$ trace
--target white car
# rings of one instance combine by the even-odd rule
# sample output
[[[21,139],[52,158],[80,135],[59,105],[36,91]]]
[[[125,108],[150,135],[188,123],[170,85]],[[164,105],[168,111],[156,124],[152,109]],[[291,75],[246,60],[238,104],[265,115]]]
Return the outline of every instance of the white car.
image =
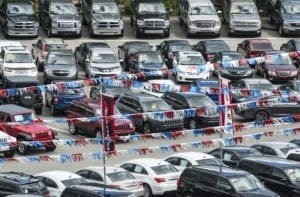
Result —
[[[143,83],[143,87],[142,92],[144,92],[155,96],[160,97],[162,96],[164,92],[179,92],[180,89],[179,86],[177,86],[173,80],[165,79],[155,79],[153,80],[148,80],[148,81]]]
[[[54,171],[49,171],[40,173],[35,175],[38,179],[42,181],[47,187],[49,191],[49,195],[52,197],[60,197],[62,192],[66,187],[85,183],[89,182],[84,178],[72,172],[60,170],[56,170]]]
[[[221,164],[220,160],[211,155],[205,153],[199,152],[182,152],[180,153],[176,153],[169,156],[163,159],[163,160],[168,162],[175,166],[179,171],[182,171],[187,167],[194,165],[221,165]]]
[[[288,151],[286,155],[286,159],[293,160],[300,162],[300,148],[295,148],[297,149],[292,149]]]
[[[106,185],[108,185],[117,188],[129,191],[133,193],[137,196],[144,196],[144,191],[143,184],[132,175],[131,173],[124,169],[116,166],[107,166],[106,169]],[[75,173],[83,177],[89,182],[94,182],[102,184],[104,184],[104,167],[100,166],[91,166],[81,169]]]
[[[299,148],[296,144],[288,142],[278,141],[270,141],[268,142],[262,142],[252,145],[251,148],[255,148],[256,149],[265,155],[277,156],[278,157],[285,158],[287,157],[287,153],[291,150]]]
[[[181,51],[183,52],[178,52],[173,61],[173,68],[176,70],[175,75],[175,81],[182,82],[191,82],[195,80],[202,79],[209,79],[210,77],[210,70],[208,65],[201,53],[196,51]]]
[[[147,197],[154,195],[164,195],[169,194],[175,192],[177,187],[176,184],[178,177],[179,179],[180,172],[171,164],[167,162],[160,159],[152,158],[139,158],[137,159],[129,160],[121,164],[120,163],[120,167],[124,168],[133,174],[139,181],[143,182],[144,187],[145,191],[144,196]]]
[[[5,158],[9,157],[13,157],[15,154],[17,147],[17,141],[15,137],[11,136],[6,133],[2,131],[0,131],[0,153],[3,153]]]

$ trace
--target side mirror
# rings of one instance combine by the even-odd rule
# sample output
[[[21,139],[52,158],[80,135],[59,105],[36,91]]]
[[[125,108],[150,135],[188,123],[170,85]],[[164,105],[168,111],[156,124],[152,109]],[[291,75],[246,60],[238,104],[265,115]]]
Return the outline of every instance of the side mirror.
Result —
[[[118,45],[118,48],[121,49],[123,47],[120,45]]]
[[[160,45],[156,45],[156,48],[159,49],[161,48]]]
[[[123,59],[119,59],[119,61],[122,65],[124,62],[124,60]]]
[[[260,8],[259,13],[263,13],[265,11],[261,9]]]

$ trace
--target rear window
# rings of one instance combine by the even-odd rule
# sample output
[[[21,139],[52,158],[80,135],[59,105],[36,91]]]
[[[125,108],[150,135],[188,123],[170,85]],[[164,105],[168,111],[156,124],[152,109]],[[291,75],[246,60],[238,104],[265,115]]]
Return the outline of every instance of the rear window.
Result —
[[[132,53],[140,51],[145,51],[150,50],[150,51],[152,50],[151,46],[150,46],[147,44],[139,44],[137,45],[131,45],[129,48],[129,53]]]
[[[171,173],[178,172],[178,170],[172,165],[159,165],[161,166],[156,166],[150,168],[156,173],[154,174],[157,174],[158,175]]]
[[[73,178],[75,179],[71,179],[63,180],[62,182],[64,185],[66,187],[80,184],[87,183],[86,179],[82,178]]]
[[[268,50],[273,50],[273,48],[271,44],[272,43],[266,42],[253,42],[255,43],[251,43],[251,46],[252,50],[256,51],[255,50],[261,51]]]
[[[113,182],[128,180],[136,179],[128,172],[126,171],[122,171],[120,172],[116,172],[107,174],[108,178]]]
[[[230,49],[222,42],[213,42],[215,43],[210,43],[206,45],[207,49],[208,52],[215,53],[223,51],[230,51]]]
[[[209,158],[211,159],[207,159],[197,160],[197,163],[200,165],[220,165],[221,164],[219,160],[215,158]]]

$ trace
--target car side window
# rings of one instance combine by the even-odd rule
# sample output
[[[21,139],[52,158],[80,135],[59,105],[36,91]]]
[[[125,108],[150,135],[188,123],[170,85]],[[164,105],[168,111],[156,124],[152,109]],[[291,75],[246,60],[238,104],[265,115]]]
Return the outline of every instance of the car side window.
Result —
[[[212,152],[209,154],[217,158],[220,158],[220,150],[216,150]]]
[[[258,176],[267,178],[270,177],[271,171],[272,169],[268,166],[267,166],[260,164],[256,164],[255,169],[254,167],[254,171],[257,175]]]
[[[88,108],[86,110],[86,115],[87,117],[91,117],[95,116],[94,111],[92,109]]]
[[[99,174],[94,172],[90,172],[89,176],[86,178],[98,181],[103,181],[103,179]]]
[[[139,165],[135,165],[133,172],[141,174],[148,174],[146,170],[146,169]]]
[[[123,164],[121,167],[131,172],[133,172],[134,168],[134,165],[130,163],[126,164]]]
[[[77,197],[79,195],[78,192],[78,191],[70,189],[67,189],[62,193],[61,197]]]
[[[271,155],[276,155],[274,156],[278,155],[276,153],[272,148],[268,147],[264,147],[262,151],[263,151],[264,154]]]
[[[90,172],[86,170],[82,170],[75,173],[85,178],[87,178],[89,173]]]
[[[52,180],[48,178],[44,177],[42,181],[47,187],[58,188],[57,184]]]
[[[223,156],[223,160],[224,160],[227,161],[225,160],[230,161],[237,161],[238,159],[233,153],[229,152],[224,152]]]
[[[283,172],[278,169],[273,169],[271,176],[271,178],[272,178],[277,181],[285,183],[287,179],[287,178]]]
[[[300,155],[298,154],[289,154],[287,158],[289,160],[299,161],[300,163]]]
[[[184,159],[180,159],[179,166],[186,167],[188,167],[192,165],[188,160]]]
[[[292,42],[288,42],[287,47],[287,51],[295,51],[295,47],[293,43]]]
[[[232,191],[232,188],[230,184],[226,179],[219,177],[217,181],[217,189],[218,189],[225,192]]]
[[[168,158],[165,160],[173,165],[178,165],[178,158],[176,157],[171,157],[169,158]]]

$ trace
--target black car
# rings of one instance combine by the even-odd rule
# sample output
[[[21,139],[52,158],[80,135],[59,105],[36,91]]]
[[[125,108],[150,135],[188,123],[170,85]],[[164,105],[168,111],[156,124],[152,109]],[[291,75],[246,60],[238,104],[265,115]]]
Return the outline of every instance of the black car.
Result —
[[[131,3],[131,12],[130,23],[134,28],[135,35],[137,38],[143,36],[141,35],[150,34],[161,34],[165,37],[169,37],[170,35],[170,20],[168,14],[173,11],[171,10],[166,10],[166,8],[163,0],[132,0]]]
[[[249,157],[241,159],[236,168],[250,172],[263,182],[266,187],[273,191],[277,193],[282,197],[295,197],[300,196],[300,184],[299,186],[300,178],[300,163],[295,161],[288,160],[276,157],[272,157],[266,156],[268,157]]]
[[[110,46],[105,42],[84,42],[75,48],[74,55],[78,64],[79,65],[83,66],[84,64],[84,60],[86,59],[87,55],[89,52],[91,48],[110,48]]]
[[[159,45],[156,46],[156,50],[160,53],[167,65],[170,70],[173,66],[173,60],[177,53],[181,51],[190,51],[192,50],[192,46],[190,44],[187,40],[164,40],[166,41],[162,41]]]
[[[129,41],[124,43],[123,44],[123,45],[118,46],[118,55],[122,66],[124,71],[129,71],[129,63],[130,61],[133,57],[136,52],[143,51],[150,51],[152,50],[152,46],[148,43],[150,42],[142,41]]]
[[[1,1],[2,3],[0,9],[0,22],[3,29],[5,38],[14,37],[38,37],[39,31],[39,20],[33,7],[30,1],[28,0],[3,0]]]
[[[0,196],[6,196],[14,194],[34,194],[46,196],[49,196],[49,191],[45,185],[45,184],[35,177],[31,175],[23,173],[15,172],[10,171],[12,172],[1,172],[0,175]]]
[[[135,124],[136,130],[144,133],[148,133],[169,131],[176,130],[182,130],[184,125],[183,119],[183,115],[178,112],[172,111],[172,109],[163,99],[147,94],[136,93],[138,94],[132,94],[128,95],[124,94],[119,97],[115,104],[119,111],[123,114],[132,114],[132,120]],[[157,114],[162,114],[164,118],[157,117]]]
[[[197,44],[193,45],[193,49],[202,53],[203,56],[206,60],[208,62],[212,61],[215,54],[219,52],[226,51],[230,51],[230,49],[228,45],[222,40],[202,40],[204,41],[199,41]]]
[[[294,38],[295,39],[291,39],[281,45],[280,48],[281,51],[289,53],[290,52],[296,52],[296,55],[292,55],[291,57],[295,66],[299,67],[300,63],[300,57],[298,54],[297,56],[297,51],[300,51],[300,39]]]
[[[216,110],[217,104],[216,106],[215,102],[210,99],[207,95],[199,93],[181,92],[175,93],[177,92],[165,92],[162,96],[161,98],[170,105],[172,109],[178,110],[185,109],[201,109],[198,111],[200,111],[205,108],[206,109],[202,112],[198,112],[193,116],[186,115],[184,119],[185,127],[189,129],[204,128],[202,127],[209,126],[215,126],[219,124],[219,115]]]
[[[43,105],[43,100],[42,91],[36,87],[39,85],[39,81],[35,77],[23,76],[10,76],[12,77],[7,77],[7,78],[1,86],[5,89],[15,89],[19,90],[14,93],[16,94],[8,95],[1,95],[0,98],[0,103],[3,104],[14,104],[29,108],[34,108],[36,113],[40,115],[41,113],[42,115]],[[22,91],[23,88],[27,89],[25,90],[27,91]]]
[[[219,52],[213,56],[212,64],[213,62],[215,67],[215,72],[214,72],[217,76],[221,75],[219,76],[232,80],[238,80],[244,78],[251,78],[253,77],[253,73],[251,68],[247,62],[244,64],[238,62],[244,59],[245,59],[243,55],[237,52],[233,51],[222,51],[224,52]]]
[[[101,92],[104,93],[111,95],[116,99],[120,97],[121,94],[130,94],[134,92],[133,90],[132,90],[128,87],[113,86],[105,85],[99,85],[95,86],[92,86],[90,90],[90,98],[97,100],[100,100],[100,96]]]
[[[263,197],[278,197],[278,195],[266,188],[264,186],[256,177],[246,171],[234,169],[229,167],[212,165],[214,166],[194,166],[186,168],[182,173],[177,181],[177,197],[243,197]]]
[[[240,146],[236,145],[234,146],[226,146],[222,147],[222,159],[223,163],[231,167],[236,167],[236,166],[240,159],[245,157],[254,156],[258,157],[264,155],[257,150],[253,148],[251,148],[244,146]],[[219,148],[217,148],[207,153],[219,159],[221,159],[221,149]]]

